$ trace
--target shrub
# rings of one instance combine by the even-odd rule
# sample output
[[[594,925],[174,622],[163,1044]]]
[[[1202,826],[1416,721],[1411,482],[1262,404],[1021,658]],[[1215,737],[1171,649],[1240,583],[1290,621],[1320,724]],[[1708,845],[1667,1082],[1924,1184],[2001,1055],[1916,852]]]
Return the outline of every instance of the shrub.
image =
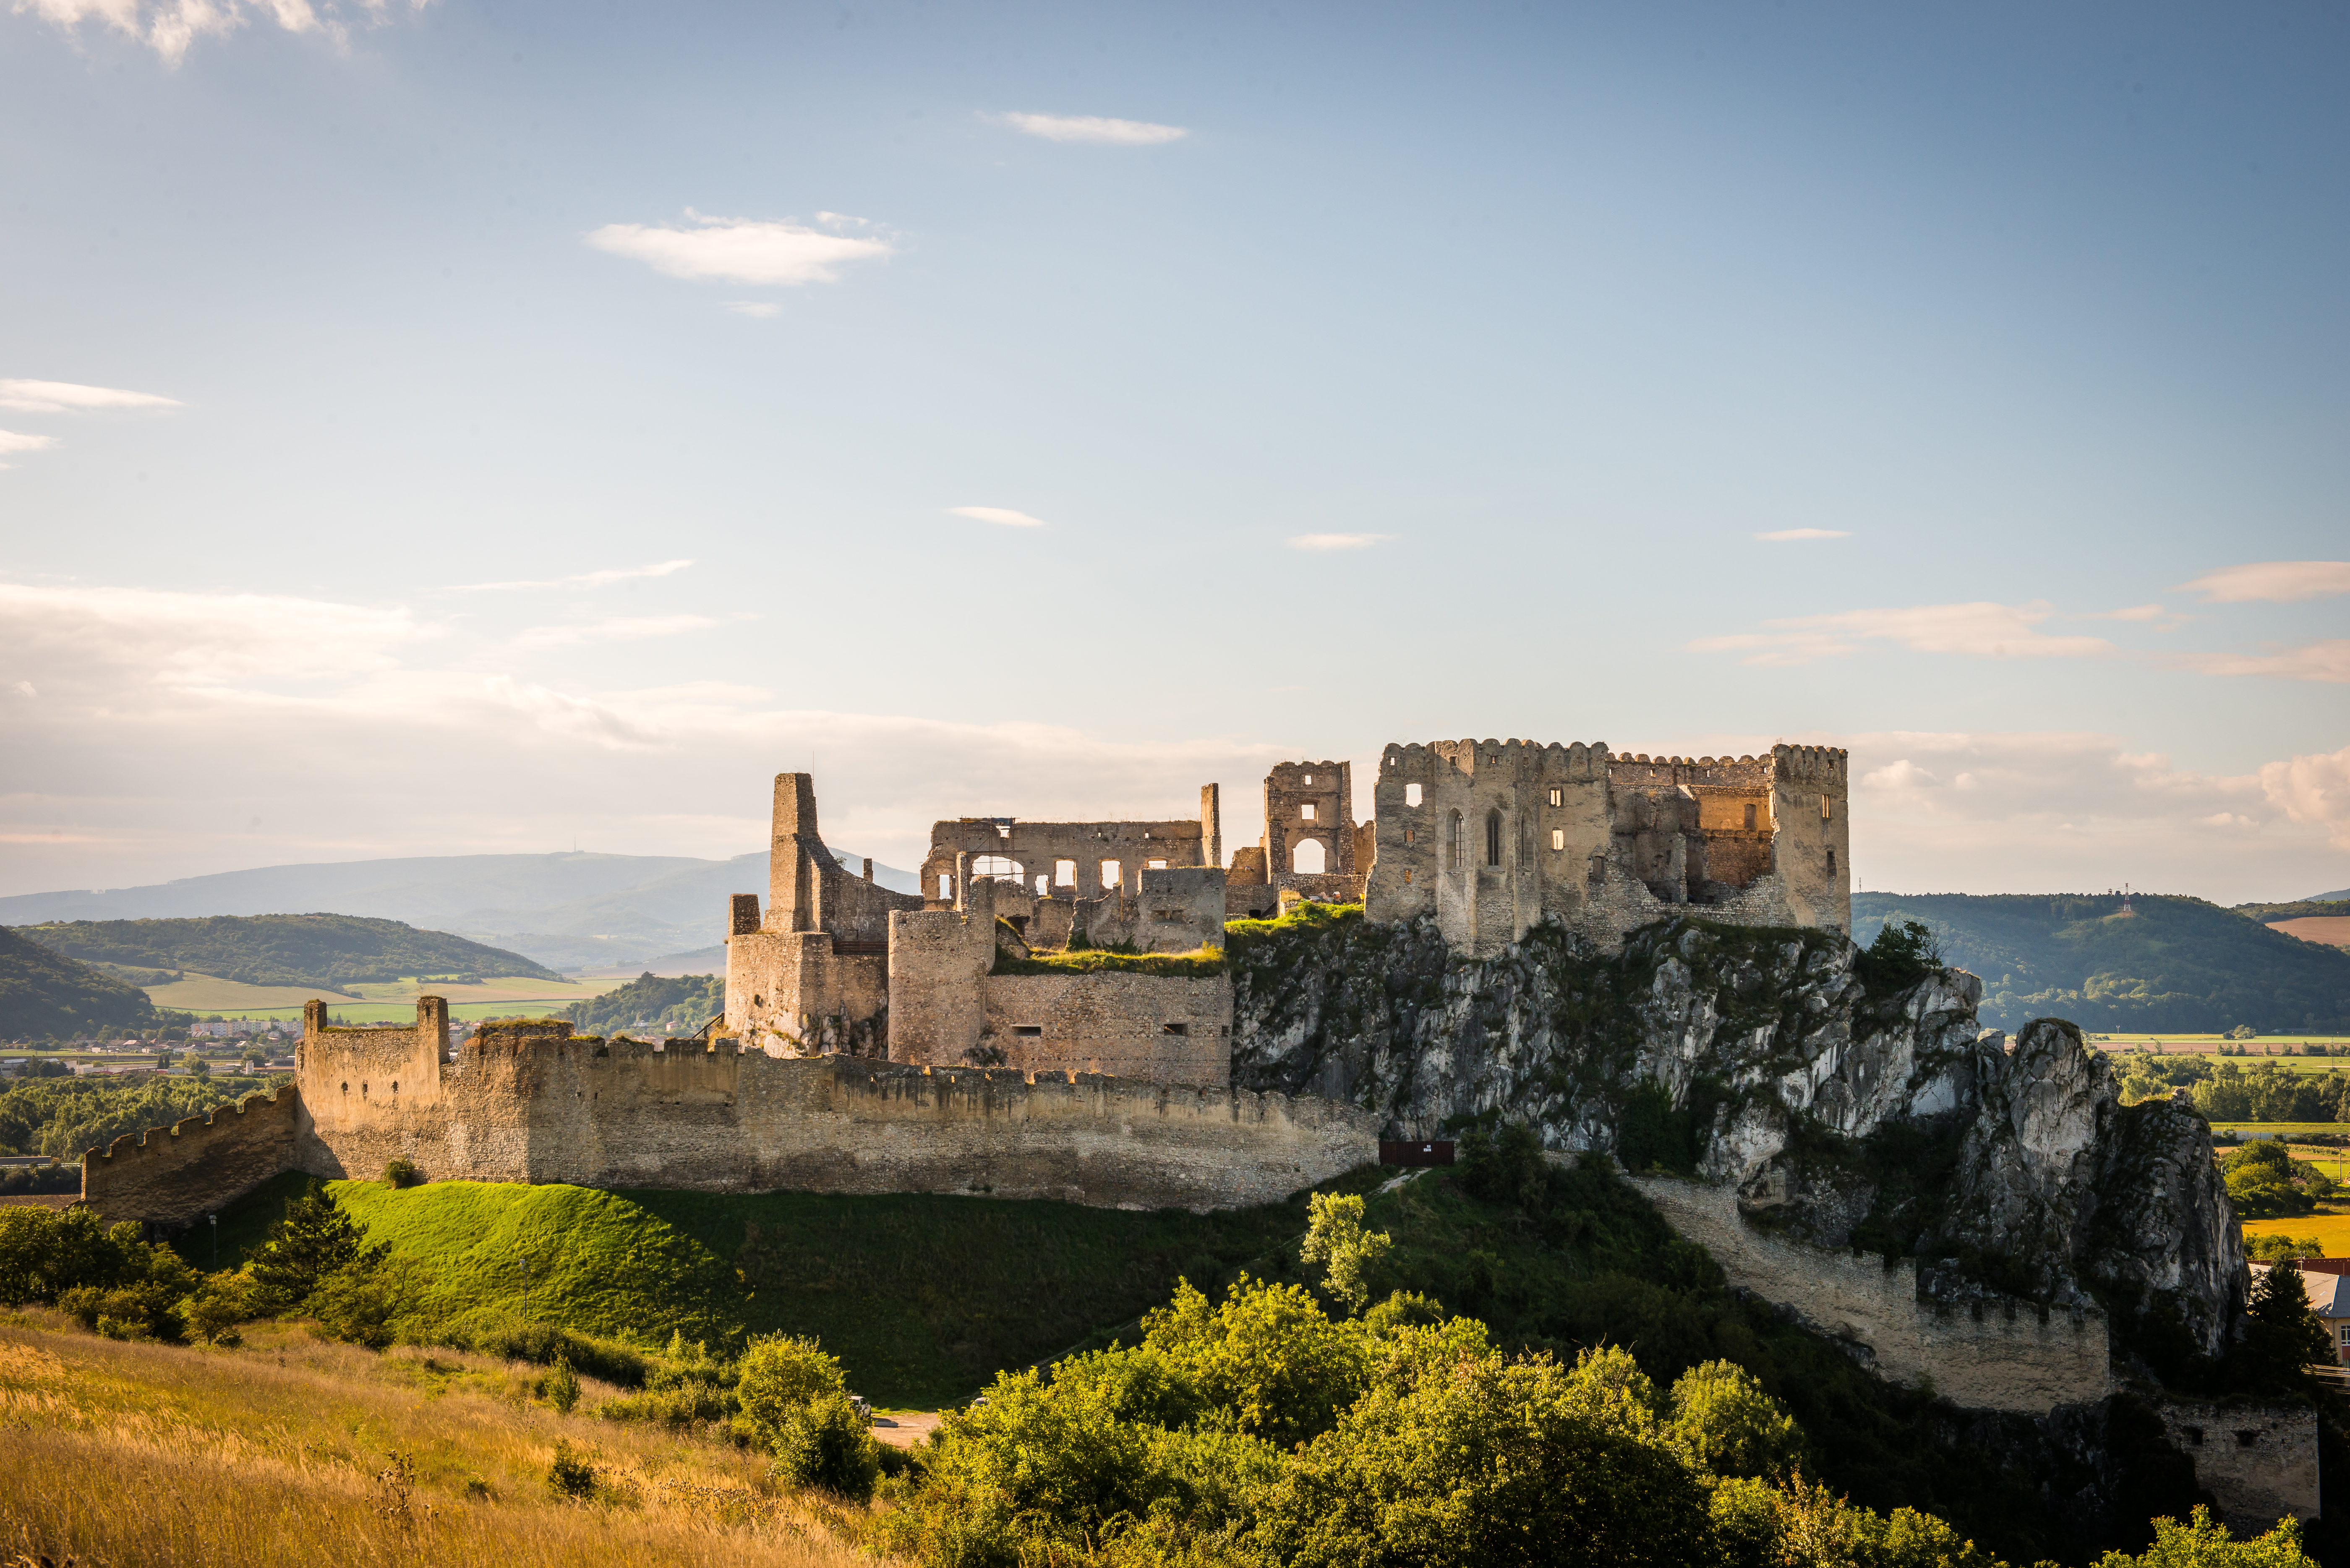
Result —
[[[1366,1232],[1363,1223],[1365,1201],[1361,1196],[1313,1193],[1309,1199],[1310,1223],[1302,1253],[1303,1262],[1326,1263],[1326,1289],[1346,1303],[1351,1313],[1361,1313],[1372,1292],[1364,1275],[1392,1246],[1391,1238],[1384,1232]]]
[[[369,1270],[389,1255],[388,1246],[367,1247],[360,1231],[322,1186],[317,1186],[287,1202],[283,1215],[250,1256],[245,1269],[254,1280],[257,1299],[265,1310],[283,1311],[302,1307],[329,1277],[353,1269]]]
[[[802,1405],[785,1420],[773,1445],[781,1472],[798,1484],[813,1486],[860,1501],[870,1499],[880,1471],[879,1445],[845,1393],[831,1391]]]
[[[1802,1456],[1802,1434],[1785,1408],[1765,1392],[1752,1373],[1727,1360],[1714,1360],[1695,1366],[1675,1382],[1671,1391],[1672,1433],[1693,1462],[1712,1474],[1726,1477],[1783,1477],[1793,1473]]]
[[[223,1272],[207,1276],[195,1292],[179,1303],[178,1311],[184,1334],[194,1341],[232,1348],[243,1342],[235,1325],[257,1315],[251,1280],[241,1273]]]
[[[738,1363],[736,1394],[741,1411],[737,1423],[754,1444],[771,1452],[781,1453],[791,1423],[806,1405],[835,1395],[846,1396],[846,1379],[837,1358],[824,1352],[815,1338],[777,1334],[753,1339]]]
[[[559,1355],[545,1380],[546,1397],[559,1414],[567,1415],[576,1406],[580,1397],[580,1385],[567,1360]]]
[[[1929,927],[1915,920],[1887,921],[1867,948],[1858,954],[1854,967],[1867,993],[1882,999],[1908,990],[1944,966],[1939,942]]]
[[[559,1497],[584,1501],[594,1496],[598,1485],[598,1475],[593,1465],[573,1450],[567,1440],[557,1439],[547,1479],[548,1489]]]
[[[395,1189],[410,1188],[423,1183],[424,1178],[419,1168],[411,1160],[404,1158],[396,1158],[386,1164],[383,1179],[387,1185]]]

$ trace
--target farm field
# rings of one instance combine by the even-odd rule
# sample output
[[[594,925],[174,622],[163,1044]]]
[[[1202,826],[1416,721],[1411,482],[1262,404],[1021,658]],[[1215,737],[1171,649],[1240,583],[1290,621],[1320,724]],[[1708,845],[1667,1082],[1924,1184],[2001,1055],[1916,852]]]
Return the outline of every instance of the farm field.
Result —
[[[2269,1055],[2282,1059],[2288,1053],[2320,1046],[2350,1050],[2350,1037],[2339,1034],[2266,1035],[2238,1043],[2218,1034],[2178,1034],[2085,1032],[2085,1039],[2093,1046],[2109,1051],[2129,1051],[2147,1044],[2167,1054],[2210,1054],[2226,1045],[2241,1045],[2250,1057]]]
[[[330,1002],[339,1021],[357,1023],[402,1021],[412,1018],[415,998],[425,993],[444,996],[450,1002],[452,1018],[474,1019],[515,1012],[518,1003],[546,1004],[539,1011],[550,1011],[600,995],[625,982],[618,978],[555,981],[519,977],[491,978],[475,984],[413,981],[359,984],[350,994],[312,988],[254,986],[192,973],[183,981],[145,990],[156,1006],[248,1019],[299,1019],[304,1002],[315,997]]]
[[[2350,916],[2316,916],[2300,918],[2270,923],[2270,929],[2286,933],[2304,940],[2329,946],[2350,947]]]
[[[2242,1229],[2244,1236],[2282,1235],[2295,1240],[2315,1239],[2327,1258],[2350,1256],[2350,1213],[2319,1213],[2306,1216],[2243,1221]]]
[[[865,1561],[832,1528],[847,1518],[768,1479],[766,1458],[648,1426],[595,1420],[593,1407],[620,1391],[584,1376],[581,1407],[567,1417],[534,1397],[537,1371],[451,1349],[374,1351],[314,1340],[299,1324],[255,1324],[242,1349],[203,1349],[110,1340],[80,1332],[60,1314],[38,1310],[0,1317],[0,1414],[11,1434],[0,1449],[0,1552],[19,1563],[338,1565],[359,1563],[496,1563],[506,1568],[597,1568],[656,1563],[696,1567],[823,1568]],[[552,1492],[547,1480],[558,1439],[567,1439],[598,1471],[604,1506],[585,1506]],[[169,1500],[153,1506],[125,1506],[124,1499]]]

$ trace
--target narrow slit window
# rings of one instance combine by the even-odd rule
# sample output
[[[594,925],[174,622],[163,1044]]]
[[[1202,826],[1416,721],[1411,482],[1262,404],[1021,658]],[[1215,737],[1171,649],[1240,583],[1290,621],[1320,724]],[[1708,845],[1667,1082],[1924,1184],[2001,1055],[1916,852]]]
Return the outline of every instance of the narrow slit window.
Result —
[[[1558,788],[1551,788],[1547,794],[1548,805],[1553,808],[1560,807],[1563,804],[1563,791]]]
[[[1040,1037],[1043,1033],[1041,1026],[1014,1026],[1013,1033],[1016,1037]]]
[[[1491,812],[1486,820],[1486,866],[1498,867],[1502,863],[1502,823],[1499,812]]]
[[[1415,829],[1408,826],[1403,831],[1403,843],[1408,846],[1415,844]]]
[[[1752,831],[1757,828],[1758,808],[1756,805],[1750,803],[1743,806],[1743,826],[1746,830]]]
[[[1184,1023],[1169,1023],[1162,1025],[1163,1033],[1168,1035],[1183,1036],[1188,1034],[1188,1024]]]
[[[1563,830],[1554,829],[1551,833],[1551,847],[1554,852],[1563,851],[1565,847],[1565,835]]]
[[[1465,858],[1465,833],[1462,815],[1456,811],[1451,815],[1449,825],[1449,841],[1446,846],[1446,861],[1448,868],[1460,869]]]
[[[1315,783],[1313,774],[1303,775],[1303,783],[1307,785],[1311,785]]]
[[[1147,868],[1157,869],[1163,869],[1167,867],[1167,862],[1163,859],[1153,859],[1147,862]]]
[[[1826,853],[1826,870],[1832,875],[1835,874],[1837,867],[1836,851],[1833,848],[1829,848]]]
[[[1832,803],[1828,798],[1823,797],[1820,802],[1820,814],[1823,821],[1831,820],[1833,816]]]

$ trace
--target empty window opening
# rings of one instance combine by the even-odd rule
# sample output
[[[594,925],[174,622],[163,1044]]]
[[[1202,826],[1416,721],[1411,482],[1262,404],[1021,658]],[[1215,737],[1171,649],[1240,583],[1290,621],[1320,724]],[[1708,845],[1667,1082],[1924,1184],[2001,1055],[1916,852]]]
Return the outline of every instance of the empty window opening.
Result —
[[[1551,834],[1551,847],[1554,852],[1563,851],[1565,847],[1565,835],[1563,830],[1554,829]]]
[[[1147,862],[1146,868],[1156,869],[1166,869],[1168,862],[1163,859],[1153,859]]]
[[[1181,1036],[1188,1034],[1188,1024],[1183,1023],[1169,1023],[1162,1025],[1164,1034]]]
[[[1832,804],[1829,799],[1823,797],[1820,802],[1820,814],[1823,821],[1831,820],[1833,816]]]
[[[1754,804],[1749,803],[1743,806],[1743,827],[1750,831],[1756,829],[1758,819],[1758,806]]]
[[[1035,879],[1035,891],[1039,898],[1049,897],[1050,879],[1044,874],[1037,874]]]
[[[1326,854],[1324,846],[1317,839],[1306,838],[1298,843],[1293,854],[1293,870],[1305,874],[1323,874],[1326,869]]]
[[[1099,863],[1100,885],[1105,888],[1119,886],[1123,876],[1121,863],[1115,859],[1105,859]]]
[[[1023,914],[1005,917],[1006,921],[1018,932],[1024,935],[1030,918]]]
[[[2255,1447],[2261,1434],[2256,1430],[2237,1430],[2235,1435],[2239,1448],[2248,1448]]]
[[[1447,868],[1460,869],[1465,861],[1465,830],[1461,814],[1456,811],[1450,815],[1448,838],[1445,847]]]
[[[1405,803],[1408,806],[1418,807],[1422,804],[1422,787],[1417,782],[1406,784],[1405,794]]]
[[[1603,854],[1595,854],[1588,862],[1586,876],[1587,883],[1593,886],[1603,886],[1606,881],[1606,861]]]
[[[1316,808],[1315,803],[1305,803],[1301,805],[1301,815],[1303,820],[1312,821],[1316,819]]]
[[[1407,846],[1415,844],[1415,829],[1407,826],[1403,831],[1403,842]]]
[[[1023,867],[1017,863],[1002,856],[980,856],[971,862],[971,874],[975,877],[1018,881],[1022,879]]]
[[[1306,774],[1303,776],[1304,784],[1310,785],[1315,783],[1313,774]]]
[[[1553,808],[1560,807],[1563,804],[1563,790],[1556,788],[1553,788],[1548,791],[1547,797],[1548,805]]]
[[[1055,862],[1054,880],[1056,886],[1074,887],[1076,880],[1076,862],[1072,859],[1059,859]]]
[[[1040,1037],[1043,1033],[1041,1026],[1024,1025],[1026,1026],[1014,1026],[1013,1033],[1016,1037]]]
[[[1406,868],[1403,873],[1403,878],[1407,886],[1411,885],[1413,879],[1413,871],[1409,868]]]
[[[1491,812],[1486,820],[1486,857],[1485,862],[1488,867],[1499,867],[1502,863],[1502,823],[1499,812]]]
[[[950,900],[952,897],[952,878],[951,875],[941,873],[938,877],[937,898],[941,900]]]
[[[1834,875],[1837,870],[1836,853],[1833,847],[1826,851],[1826,869],[1829,874]]]
[[[2204,1444],[2204,1430],[2200,1427],[2189,1426],[2182,1428],[2189,1447],[2199,1448]]]

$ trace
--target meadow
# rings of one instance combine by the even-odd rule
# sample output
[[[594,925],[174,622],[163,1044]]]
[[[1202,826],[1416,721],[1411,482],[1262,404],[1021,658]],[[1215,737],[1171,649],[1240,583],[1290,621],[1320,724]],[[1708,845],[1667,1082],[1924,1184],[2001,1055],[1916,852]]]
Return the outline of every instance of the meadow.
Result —
[[[770,1480],[766,1457],[652,1426],[595,1421],[592,1407],[617,1391],[588,1378],[577,1410],[564,1417],[536,1397],[541,1371],[451,1350],[377,1352],[317,1340],[297,1324],[256,1324],[241,1349],[201,1349],[97,1338],[37,1308],[0,1318],[0,1558],[12,1563],[167,1563],[187,1568],[494,1563],[504,1568],[584,1568],[655,1563],[690,1568],[825,1568],[873,1560],[842,1543],[848,1516]],[[548,1484],[558,1441],[567,1441],[597,1473],[588,1498],[560,1495]]]
[[[514,1013],[525,1002],[536,1012],[556,1012],[573,1003],[599,997],[625,982],[614,978],[554,981],[526,977],[494,977],[476,983],[405,979],[391,982],[359,982],[339,992],[314,987],[259,986],[191,973],[182,981],[144,988],[154,1005],[209,1015],[255,1020],[299,1020],[304,1002],[314,998],[328,1001],[338,1020],[349,1024],[412,1022],[416,997],[429,993],[448,999],[452,1019],[474,1020]]]

